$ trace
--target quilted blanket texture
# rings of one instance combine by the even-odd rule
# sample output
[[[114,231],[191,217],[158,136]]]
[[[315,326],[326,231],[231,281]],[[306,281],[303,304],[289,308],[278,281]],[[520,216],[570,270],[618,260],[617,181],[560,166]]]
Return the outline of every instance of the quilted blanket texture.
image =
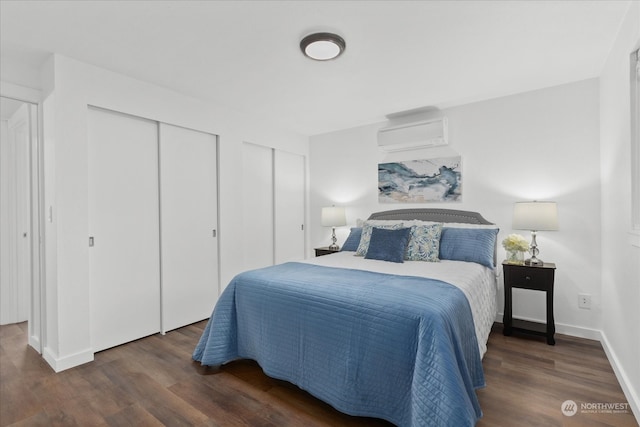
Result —
[[[216,366],[241,358],[256,360],[267,375],[293,383],[344,413],[385,419],[399,426],[473,426],[482,415],[475,390],[485,385],[481,361],[470,308],[464,293],[454,286],[440,281],[416,277],[394,275],[292,262],[242,273],[233,279],[221,296],[193,354],[193,359],[205,365]]]

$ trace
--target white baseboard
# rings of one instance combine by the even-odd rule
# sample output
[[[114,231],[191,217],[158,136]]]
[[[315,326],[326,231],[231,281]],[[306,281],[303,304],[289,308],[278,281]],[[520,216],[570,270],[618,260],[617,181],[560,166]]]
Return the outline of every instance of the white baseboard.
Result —
[[[32,335],[31,334],[28,338],[28,342],[31,347],[35,349],[38,353],[41,353],[40,341],[39,337]]]
[[[94,360],[94,352],[90,349],[67,356],[61,358],[56,356],[49,348],[45,347],[43,351],[42,355],[45,360],[52,367],[56,373],[90,362]]]
[[[593,329],[558,323],[556,323],[556,333],[563,334],[576,337],[589,339],[599,341],[601,341],[601,331]]]
[[[555,322],[556,333],[599,341],[601,341],[601,331],[594,329],[559,323]],[[541,323],[545,323],[546,320],[530,318],[518,316],[517,318],[523,320]],[[503,313],[498,313],[496,316],[495,321],[499,323],[503,323]]]
[[[605,334],[601,332],[601,343],[609,361],[613,369],[617,379],[620,384],[624,394],[638,423],[640,424],[640,398],[638,394],[639,390],[634,390],[632,385],[633,383],[626,373],[622,366],[620,365],[619,360],[615,352],[611,347]]]

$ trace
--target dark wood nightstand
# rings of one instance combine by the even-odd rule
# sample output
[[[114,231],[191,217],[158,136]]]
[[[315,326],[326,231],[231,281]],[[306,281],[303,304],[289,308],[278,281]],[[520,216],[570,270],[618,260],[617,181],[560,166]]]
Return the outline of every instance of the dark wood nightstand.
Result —
[[[510,336],[513,331],[546,336],[547,344],[551,345],[555,345],[555,327],[553,311],[553,294],[554,286],[555,264],[551,263],[545,263],[541,266],[532,266],[512,264],[503,261],[505,303],[504,304],[504,328],[503,335]],[[512,288],[517,288],[537,290],[546,292],[546,325],[534,322],[526,321],[512,318]]]
[[[314,248],[316,257],[320,256],[327,255],[337,252],[339,252],[339,248],[338,250],[331,249],[328,247],[321,247],[319,248]]]

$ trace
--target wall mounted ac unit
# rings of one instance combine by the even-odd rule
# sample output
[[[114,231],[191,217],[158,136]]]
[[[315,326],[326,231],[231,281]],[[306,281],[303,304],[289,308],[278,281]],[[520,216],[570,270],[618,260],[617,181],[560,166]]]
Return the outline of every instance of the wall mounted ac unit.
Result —
[[[448,126],[447,119],[444,117],[439,119],[424,121],[406,123],[383,128],[378,131],[378,145],[381,150],[387,152],[392,152],[434,147],[448,144]]]

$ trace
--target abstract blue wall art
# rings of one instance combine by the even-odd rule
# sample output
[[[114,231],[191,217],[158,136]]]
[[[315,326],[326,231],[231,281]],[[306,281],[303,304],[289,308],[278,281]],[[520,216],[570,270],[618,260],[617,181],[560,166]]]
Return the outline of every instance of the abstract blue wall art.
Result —
[[[379,203],[416,203],[439,202],[461,202],[462,183],[461,174],[461,156],[452,157],[405,161],[390,163],[379,163],[378,168],[378,179]]]

